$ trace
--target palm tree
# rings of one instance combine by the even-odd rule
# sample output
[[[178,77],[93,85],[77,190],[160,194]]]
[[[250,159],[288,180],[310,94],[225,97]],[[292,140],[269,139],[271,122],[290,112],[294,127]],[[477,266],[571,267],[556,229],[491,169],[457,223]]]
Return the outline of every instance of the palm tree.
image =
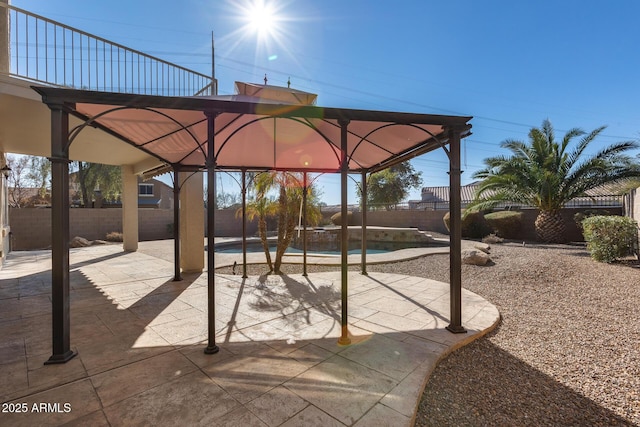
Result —
[[[516,140],[506,140],[500,145],[512,151],[510,156],[498,156],[485,159],[485,168],[475,173],[473,177],[483,179],[477,190],[475,200],[467,207],[468,212],[489,209],[502,202],[510,202],[533,206],[540,210],[535,222],[535,228],[539,239],[546,242],[563,242],[565,227],[560,211],[567,202],[577,197],[584,196],[586,191],[604,184],[624,181],[630,178],[640,177],[640,164],[626,153],[640,146],[634,141],[619,142],[608,146],[590,156],[586,156],[585,152],[589,145],[605,129],[604,125],[588,133],[576,127],[568,131],[560,142],[556,142],[553,128],[549,120],[545,120],[540,128],[532,128],[529,133],[529,144]],[[577,137],[582,137],[574,149],[569,149],[570,142]]]
[[[270,271],[281,275],[281,267],[284,254],[294,235],[299,213],[299,209],[302,201],[301,174],[271,171],[257,174],[254,179],[255,197],[248,205],[247,213],[249,219],[258,218],[258,229],[262,244]],[[317,207],[318,195],[313,185],[308,188],[307,205],[307,223],[311,225],[317,224],[322,215]],[[275,259],[272,263],[267,240],[267,224],[266,219],[272,216],[277,216],[278,233]],[[268,193],[277,188],[278,196],[277,202],[268,197]]]

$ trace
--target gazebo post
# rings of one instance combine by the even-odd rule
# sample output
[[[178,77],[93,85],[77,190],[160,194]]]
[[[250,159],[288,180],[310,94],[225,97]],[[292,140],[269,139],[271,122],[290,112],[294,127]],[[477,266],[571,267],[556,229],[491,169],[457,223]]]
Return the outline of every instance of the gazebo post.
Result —
[[[307,214],[307,195],[308,187],[307,176],[307,172],[303,172],[303,189],[302,198],[303,208],[303,245],[303,276],[307,277]]]
[[[177,167],[173,166],[173,194],[174,198],[173,205],[173,227],[174,249],[174,277],[173,281],[181,281],[182,279],[181,275],[180,254],[180,186]]]
[[[445,328],[453,333],[466,333],[461,321],[461,240],[461,187],[460,150],[460,130],[453,128],[448,131],[449,148],[450,174],[450,324]]]
[[[341,225],[341,336],[337,343],[341,345],[349,345],[351,342],[348,331],[348,226],[347,205],[348,201],[347,194],[347,186],[349,161],[347,141],[349,120],[344,119],[340,119],[339,123],[341,127]]]
[[[241,177],[242,181],[241,185],[242,201],[242,241],[243,263],[243,273],[242,278],[248,278],[247,271],[247,253],[246,230],[246,195],[247,191],[246,184],[246,168],[241,169]]]
[[[362,219],[362,223],[361,250],[361,275],[368,275],[367,270],[366,263],[367,235],[366,237],[367,229],[367,208],[368,210],[367,201],[367,172],[362,170],[361,181],[361,189],[362,211],[361,215]]]
[[[52,197],[52,300],[52,354],[45,364],[56,364],[65,363],[77,355],[70,347],[70,286],[69,263],[69,239],[70,233],[69,210],[69,151],[68,147],[69,129],[69,115],[62,104],[50,104],[51,114],[51,153]]]
[[[215,121],[216,113],[210,112],[205,112],[207,119],[207,154],[206,158],[207,178],[207,266],[208,311],[208,344],[204,351],[205,354],[214,354],[219,352],[219,348],[216,344],[215,339],[215,264],[214,249],[215,243],[214,239],[215,233],[215,174],[216,162],[214,152]]]

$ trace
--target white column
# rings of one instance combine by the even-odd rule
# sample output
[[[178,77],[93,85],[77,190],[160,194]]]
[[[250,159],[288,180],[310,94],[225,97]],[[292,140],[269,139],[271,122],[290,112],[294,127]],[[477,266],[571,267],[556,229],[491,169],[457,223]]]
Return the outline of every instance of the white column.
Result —
[[[121,197],[122,205],[123,242],[123,249],[126,251],[137,251],[139,238],[138,217],[138,183],[137,176],[134,174],[132,166],[122,165],[121,169],[123,189]]]
[[[181,188],[180,195],[180,247],[182,271],[186,273],[201,273],[204,268],[204,217],[203,176],[201,172],[194,173],[188,172],[179,172],[179,179]]]

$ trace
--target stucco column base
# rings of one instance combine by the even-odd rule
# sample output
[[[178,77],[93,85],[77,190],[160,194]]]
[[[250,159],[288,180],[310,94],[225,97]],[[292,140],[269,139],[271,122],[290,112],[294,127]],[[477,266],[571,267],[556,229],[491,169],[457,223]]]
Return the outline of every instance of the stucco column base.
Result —
[[[180,253],[182,272],[187,273],[201,273],[204,269],[204,218],[203,177],[202,173],[190,173],[182,172],[178,174],[181,188],[180,193]]]
[[[123,249],[130,252],[137,251],[139,238],[138,217],[138,187],[137,176],[133,173],[133,166],[121,165],[122,185],[123,189],[121,198],[122,204],[123,243]]]

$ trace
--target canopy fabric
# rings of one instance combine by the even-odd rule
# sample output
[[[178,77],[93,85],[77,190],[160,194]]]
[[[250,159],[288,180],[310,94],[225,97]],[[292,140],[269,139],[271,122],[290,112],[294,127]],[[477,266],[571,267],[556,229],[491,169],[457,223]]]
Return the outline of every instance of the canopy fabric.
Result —
[[[444,146],[448,138],[448,128],[456,127],[464,138],[472,127],[467,123],[472,117],[403,113],[318,107],[310,105],[315,102],[315,95],[287,88],[236,83],[241,93],[230,96],[194,97],[172,97],[81,91],[70,89],[34,87],[47,104],[65,104],[71,113],[86,120],[85,124],[101,128],[170,165],[183,170],[205,168],[207,156],[207,115],[215,115],[214,130],[215,164],[218,169],[279,170],[318,172],[340,171],[341,161],[341,124],[347,123],[347,156],[349,172],[373,171],[382,169],[392,164]]]
[[[471,132],[470,117],[432,115],[315,107],[315,96],[286,88],[245,84],[237,86],[242,93],[229,97],[172,97],[99,92],[43,87],[34,87],[51,110],[52,214],[52,305],[53,353],[46,364],[65,363],[76,355],[70,346],[69,261],[69,234],[68,177],[69,145],[87,126],[99,128],[158,159],[158,164],[148,166],[146,176],[171,168],[176,173],[187,170],[207,170],[207,200],[215,200],[215,170],[221,168],[240,170],[280,170],[314,172],[341,171],[341,215],[347,217],[347,180],[349,172],[371,173],[435,149],[444,147],[449,157],[449,175],[452,198],[451,204],[450,289],[451,322],[447,328],[451,333],[463,333],[461,306],[460,140]],[[348,329],[347,221],[343,221],[341,232],[341,336],[337,343],[344,345],[350,344]],[[207,355],[217,353],[215,319],[215,267],[214,250],[207,251],[208,322],[208,344],[204,351]],[[215,224],[215,208],[207,211],[207,246],[214,248]],[[174,227],[176,280],[180,280],[180,227]],[[69,130],[69,114],[82,118],[83,123]],[[174,224],[180,224],[180,204],[174,203]],[[366,202],[363,202],[363,230],[366,226]],[[362,256],[362,266],[366,265],[366,248]],[[363,178],[363,191],[366,195],[366,180]],[[174,191],[179,195],[180,187],[174,186]]]

